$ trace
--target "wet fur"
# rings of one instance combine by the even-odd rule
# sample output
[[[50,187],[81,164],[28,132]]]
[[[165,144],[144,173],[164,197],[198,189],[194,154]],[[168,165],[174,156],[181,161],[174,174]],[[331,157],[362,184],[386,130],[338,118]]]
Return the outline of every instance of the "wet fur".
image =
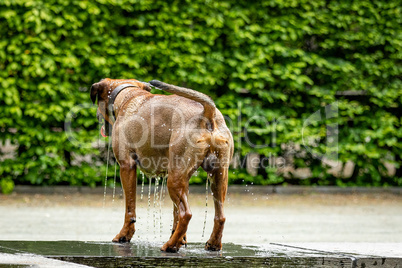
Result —
[[[167,184],[168,191],[174,205],[174,223],[171,237],[160,250],[171,252],[177,252],[181,246],[187,242],[186,235],[187,227],[192,215],[188,202],[188,183],[192,174],[200,166],[207,171],[210,177],[215,206],[214,228],[211,235],[205,246],[206,250],[220,250],[222,246],[221,240],[225,219],[223,207],[227,190],[228,172],[228,166],[233,154],[233,139],[221,113],[209,97],[196,91],[167,84],[157,81],[150,81],[154,85],[175,95],[165,95],[151,94],[148,86],[136,80],[103,79],[91,87],[91,98],[94,103],[98,99],[98,111],[112,127],[112,141],[114,154],[120,166],[120,175],[125,195],[126,209],[123,227],[113,240],[115,242],[129,242],[135,232],[136,176],[137,166],[148,176],[161,176],[168,175]],[[114,103],[114,111],[117,118],[109,118],[106,108],[109,96],[117,86],[123,83],[132,83],[134,87],[123,90],[117,97]]]

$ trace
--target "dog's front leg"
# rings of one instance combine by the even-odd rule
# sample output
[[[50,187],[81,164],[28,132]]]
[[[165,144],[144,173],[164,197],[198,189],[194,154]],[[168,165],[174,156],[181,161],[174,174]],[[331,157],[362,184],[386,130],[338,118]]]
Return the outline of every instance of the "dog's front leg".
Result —
[[[136,169],[136,165],[134,161],[130,158],[127,160],[119,161],[120,165],[120,175],[125,197],[125,205],[126,203],[125,212],[125,217],[123,227],[120,232],[113,240],[113,242],[121,242],[119,243],[129,242],[134,234],[135,230],[136,214],[136,188],[137,182]]]

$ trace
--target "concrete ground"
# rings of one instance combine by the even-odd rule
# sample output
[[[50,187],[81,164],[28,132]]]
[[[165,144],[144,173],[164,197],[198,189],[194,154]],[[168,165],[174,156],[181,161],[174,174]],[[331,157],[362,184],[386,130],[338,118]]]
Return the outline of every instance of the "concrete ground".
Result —
[[[293,242],[302,243],[347,243],[402,243],[402,195],[385,193],[325,194],[306,194],[302,195],[266,194],[261,191],[247,189],[241,190],[229,190],[225,207],[226,219],[223,242],[246,244],[287,243]],[[22,194],[0,195],[0,240],[69,240],[92,241],[110,241],[123,225],[124,202],[120,188],[116,192],[116,197],[112,199],[112,190],[108,189],[105,200],[103,194],[62,193],[58,194]],[[152,189],[149,203],[146,185],[142,198],[138,193],[136,233],[133,239],[160,242],[166,241],[169,237],[172,224],[172,204],[169,197],[163,195],[160,203],[160,191],[157,192],[159,197],[154,200],[154,193]],[[198,188],[190,191],[190,206],[193,213],[187,235],[189,242],[206,242],[212,229],[214,213],[212,195],[208,195],[207,217],[204,238],[203,234],[206,205],[206,196]]]
[[[277,189],[273,192],[267,188],[255,187],[230,187],[225,205],[226,221],[223,239],[223,243],[230,243],[259,246],[267,252],[277,251],[292,256],[298,251],[342,256],[346,256],[353,261],[352,267],[357,267],[359,256],[366,258],[372,256],[372,264],[390,257],[382,267],[402,267],[402,196],[399,191],[367,191],[361,189],[357,191],[343,190],[306,191]],[[102,189],[86,191],[64,190],[60,188],[41,189],[38,194],[30,188],[26,191],[19,191],[10,195],[0,195],[0,241],[10,240],[47,241],[67,240],[78,241],[111,241],[123,224],[124,202],[121,189],[117,189],[113,199],[113,189],[108,189],[105,198]],[[141,187],[139,187],[137,197],[137,214],[136,233],[132,241],[135,243],[150,242],[158,249],[169,237],[172,224],[172,203],[164,190],[155,192],[152,188],[149,199],[146,185],[141,198]],[[189,200],[193,215],[188,229],[187,236],[189,242],[205,243],[212,229],[214,212],[211,193],[208,197],[208,204],[206,208],[206,195],[202,187],[192,187]],[[46,259],[40,256],[12,254],[6,252],[0,253],[0,264],[31,265],[42,267],[69,267],[69,263]]]

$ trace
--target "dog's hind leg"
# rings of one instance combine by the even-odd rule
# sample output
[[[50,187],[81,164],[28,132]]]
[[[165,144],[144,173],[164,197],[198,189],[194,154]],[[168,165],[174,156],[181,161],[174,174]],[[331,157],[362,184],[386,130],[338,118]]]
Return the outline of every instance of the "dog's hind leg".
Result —
[[[170,170],[169,173],[167,183],[169,194],[178,212],[177,218],[178,218],[177,224],[173,234],[167,242],[162,246],[161,250],[169,252],[177,252],[182,245],[183,239],[185,235],[187,230],[188,224],[192,216],[189,206],[188,201],[188,184],[189,178],[187,174],[183,174],[183,171],[179,170]]]
[[[125,217],[123,226],[120,232],[113,240],[113,242],[121,242],[119,243],[129,242],[134,234],[135,230],[136,214],[136,186],[137,182],[136,167],[135,161],[131,157],[127,157],[127,160],[119,161],[120,167],[120,175],[125,197]]]
[[[228,177],[228,167],[220,167],[210,172],[211,176],[211,190],[213,194],[214,204],[215,209],[214,224],[212,233],[209,239],[206,243],[205,248],[207,250],[213,251],[217,251],[221,250],[222,246],[221,239],[222,241],[222,234],[224,227],[225,219],[223,207],[227,191]]]
[[[179,211],[174,203],[173,208],[173,226],[171,235],[172,237],[177,227],[179,219]],[[186,233],[183,237],[181,244],[187,246],[187,242]]]

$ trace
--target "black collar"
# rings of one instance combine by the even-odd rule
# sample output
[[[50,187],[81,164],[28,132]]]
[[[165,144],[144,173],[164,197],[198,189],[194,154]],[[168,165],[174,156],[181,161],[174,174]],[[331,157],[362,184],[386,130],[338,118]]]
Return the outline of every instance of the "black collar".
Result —
[[[109,117],[113,116],[114,121],[116,118],[114,110],[114,102],[119,93],[125,89],[129,87],[135,87],[139,88],[138,86],[131,84],[126,83],[118,86],[114,89],[109,97],[108,106],[107,105],[108,109]]]

